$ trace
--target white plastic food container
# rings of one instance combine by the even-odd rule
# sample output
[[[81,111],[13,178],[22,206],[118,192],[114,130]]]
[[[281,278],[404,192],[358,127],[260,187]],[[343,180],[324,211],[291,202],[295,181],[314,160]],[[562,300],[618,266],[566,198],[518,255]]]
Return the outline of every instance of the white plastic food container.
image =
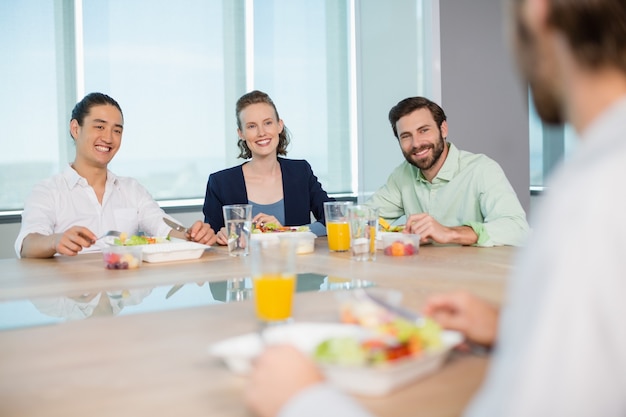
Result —
[[[409,357],[377,366],[356,366],[322,365],[321,368],[331,384],[354,394],[370,396],[382,396],[438,370],[443,364],[453,347],[462,342],[462,334],[454,331],[442,331],[442,347],[440,351],[427,353],[417,357]],[[265,345],[287,343],[291,344],[307,354],[311,354],[317,345],[328,338],[343,336],[359,337],[365,330],[358,326],[343,324],[321,323],[309,323],[303,322],[268,328],[264,333],[263,341],[258,333],[250,333],[221,341],[210,346],[209,353],[225,362],[231,371],[241,374],[246,374],[250,371],[254,358],[263,350]]]
[[[316,236],[313,232],[287,232],[283,233],[277,233],[279,239],[291,239],[296,241],[296,254],[305,254],[314,252],[314,244]]]
[[[173,241],[169,243],[165,243],[149,245],[143,245],[143,261],[150,263],[155,263],[175,261],[195,259],[200,258],[206,249],[211,247],[196,242],[186,241],[180,241]]]
[[[251,233],[251,240],[256,240],[270,242],[279,242],[280,239],[293,239],[296,243],[296,254],[305,254],[314,252],[314,243],[316,236],[315,234],[309,231],[297,232],[286,232],[278,232],[256,233]]]

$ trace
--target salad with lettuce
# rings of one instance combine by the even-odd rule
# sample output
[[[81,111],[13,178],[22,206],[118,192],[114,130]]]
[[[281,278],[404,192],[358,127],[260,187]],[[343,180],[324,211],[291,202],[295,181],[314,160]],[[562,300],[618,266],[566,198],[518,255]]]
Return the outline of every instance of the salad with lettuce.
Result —
[[[435,352],[443,348],[440,326],[432,320],[426,318],[420,326],[399,318],[374,329],[371,337],[361,339],[354,337],[337,337],[328,339],[322,342],[316,347],[313,356],[318,363],[349,366],[377,365],[409,357],[416,357],[428,352]]]
[[[253,223],[252,233],[269,233],[292,232],[307,232],[311,229],[307,226],[280,226],[276,223],[270,222],[271,223],[266,223],[261,226]]]
[[[349,297],[342,305],[340,309],[340,321],[347,324],[357,325],[365,330],[363,337],[350,336],[329,338],[318,344],[313,354],[318,363],[351,366],[375,365],[389,362],[408,357],[416,357],[431,352],[436,352],[445,348],[442,339],[442,330],[439,324],[427,317],[417,323],[398,316],[391,311],[369,300]]]
[[[121,233],[119,237],[118,237],[113,240],[113,244],[119,246],[132,246],[154,244],[167,242],[171,239],[169,237],[152,237],[140,235],[131,235],[129,238],[126,233]]]

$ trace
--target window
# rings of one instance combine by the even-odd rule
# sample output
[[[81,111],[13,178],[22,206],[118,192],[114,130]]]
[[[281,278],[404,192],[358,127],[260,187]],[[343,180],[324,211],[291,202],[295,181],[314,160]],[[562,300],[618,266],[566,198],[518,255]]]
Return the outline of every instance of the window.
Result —
[[[57,139],[59,132],[59,111],[56,86],[58,82],[56,64],[57,60],[54,3],[35,0],[0,1],[0,26],[4,32],[0,39],[0,48],[4,55],[0,65],[0,117],[2,128],[2,150],[0,158],[0,210],[20,209],[27,194],[38,181],[59,171],[59,153],[64,152]]]
[[[225,104],[225,85],[233,85],[233,91],[243,91],[245,85],[238,85],[225,66],[225,50],[236,46],[225,29],[225,21],[234,22],[239,16],[236,7],[226,9],[220,0],[188,0],[184,2],[145,0],[112,0],[104,2],[83,1],[83,27],[85,92],[100,91],[109,94],[119,102],[124,113],[125,125],[122,147],[110,165],[110,169],[120,175],[136,177],[159,200],[203,197],[209,172],[225,167],[226,146],[235,146],[234,141],[228,141],[233,135],[233,120]]]
[[[19,209],[35,183],[60,171],[74,156],[73,143],[68,133],[69,114],[74,104],[88,92],[97,91],[109,94],[119,102],[124,113],[125,125],[122,147],[109,168],[120,175],[136,177],[159,200],[203,198],[209,173],[243,162],[237,159],[235,103],[239,96],[253,88],[264,90],[272,96],[293,137],[288,157],[308,159],[328,192],[351,192],[351,160],[349,118],[349,29],[348,2],[197,0],[174,2],[161,0],[72,1],[49,2],[12,0],[0,4],[0,22],[6,34],[0,42],[9,55],[0,68],[0,76],[12,83],[4,83],[0,112],[9,146],[0,158],[0,210]]]
[[[269,92],[293,137],[288,157],[307,159],[328,193],[356,193],[359,186],[369,191],[392,169],[383,165],[381,174],[357,168],[360,158],[376,153],[377,144],[370,144],[368,154],[357,154],[357,141],[377,141],[391,134],[384,120],[389,105],[377,97],[378,92],[409,91],[426,94],[432,75],[427,63],[433,61],[420,53],[433,49],[428,42],[432,4],[424,0],[400,0],[390,3],[373,0],[189,0],[180,3],[162,0],[53,0],[5,0],[0,2],[1,48],[7,53],[0,66],[0,120],[3,126],[3,151],[0,155],[0,213],[18,212],[34,184],[61,171],[74,157],[74,145],[68,131],[69,115],[75,103],[87,93],[100,90],[119,101],[126,121],[122,146],[109,168],[119,175],[136,177],[158,200],[184,204],[188,198],[195,204],[202,201],[209,173],[243,162],[237,158],[235,104],[238,97],[254,88]],[[415,46],[415,59],[403,64],[401,75],[383,85],[372,86],[371,79],[381,72],[361,70],[363,86],[357,79],[358,65],[370,65],[394,39],[405,39]],[[384,69],[390,66],[385,62],[377,63]],[[360,123],[354,122],[361,111]]]
[[[254,30],[253,79],[255,87],[271,94],[281,117],[293,136],[288,157],[308,159],[327,192],[351,192],[351,156],[349,100],[349,19],[347,2],[337,1],[284,1],[257,2],[264,7],[254,7]]]
[[[532,98],[529,96],[529,125],[530,147],[530,180],[531,190],[539,192],[546,187],[551,173],[574,148],[577,141],[577,136],[571,125],[559,126],[553,126],[542,123],[532,103]]]

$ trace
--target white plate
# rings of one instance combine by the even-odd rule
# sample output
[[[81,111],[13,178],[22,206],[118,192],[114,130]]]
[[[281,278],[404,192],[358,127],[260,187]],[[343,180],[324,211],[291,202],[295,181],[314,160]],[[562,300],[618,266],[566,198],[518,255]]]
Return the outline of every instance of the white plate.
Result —
[[[263,350],[263,343],[259,333],[249,333],[243,335],[223,340],[210,346],[209,351],[210,354],[223,360],[230,370],[238,374],[245,374],[250,371],[253,359]]]
[[[371,396],[381,396],[429,374],[440,368],[452,348],[462,341],[462,336],[459,332],[442,331],[443,349],[434,353],[428,353],[416,358],[407,358],[376,366],[358,367],[323,365],[322,369],[329,381],[340,389],[356,394]],[[328,338],[342,336],[362,337],[367,330],[357,326],[341,324],[309,323],[294,323],[270,328],[264,334],[265,343],[287,343],[292,344],[307,354],[311,354],[317,345]],[[263,348],[263,344],[258,333],[250,333],[222,341],[210,346],[209,351],[212,355],[222,359],[233,372],[244,374],[250,370],[252,359],[260,353]]]
[[[185,260],[194,259],[201,257],[203,253],[209,246],[195,242],[187,241],[173,241],[166,243],[160,243],[148,245],[143,245],[143,261],[153,263]]]

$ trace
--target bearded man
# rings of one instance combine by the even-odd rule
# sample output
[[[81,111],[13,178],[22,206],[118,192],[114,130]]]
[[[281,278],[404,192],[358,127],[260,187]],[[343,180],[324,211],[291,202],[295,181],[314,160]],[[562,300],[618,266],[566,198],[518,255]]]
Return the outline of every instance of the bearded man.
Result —
[[[401,101],[389,111],[389,120],[395,136],[406,160],[393,171],[386,183],[368,200],[367,205],[378,208],[380,216],[391,222],[406,215],[405,233],[420,234],[422,244],[430,243],[472,245],[481,246],[522,245],[527,237],[529,229],[525,213],[514,190],[497,162],[484,155],[463,151],[447,141],[448,126],[444,110],[437,104],[423,97],[410,97]]]

